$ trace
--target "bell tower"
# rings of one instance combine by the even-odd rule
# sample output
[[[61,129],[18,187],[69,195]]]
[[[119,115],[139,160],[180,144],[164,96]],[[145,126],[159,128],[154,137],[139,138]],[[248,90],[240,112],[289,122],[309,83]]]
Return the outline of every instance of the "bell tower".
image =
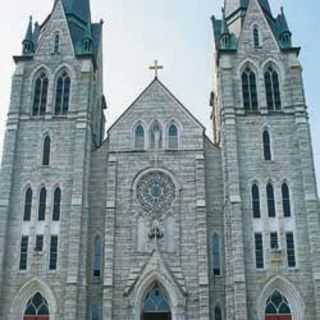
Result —
[[[35,23],[30,19],[22,45],[22,54],[14,57],[16,68],[13,76],[11,98],[6,131],[0,181],[0,318],[12,320],[39,314],[55,319],[73,320],[80,319],[87,319],[87,303],[89,278],[87,272],[87,241],[89,236],[88,229],[88,186],[91,151],[100,146],[104,137],[104,110],[106,106],[103,94],[102,41],[102,22],[92,23],[89,0],[56,0],[49,16],[42,24]]]
[[[303,83],[302,68],[299,58],[300,49],[292,44],[291,34],[283,9],[277,16],[273,16],[267,0],[225,0],[222,19],[213,18],[215,58],[214,63],[214,88],[211,99],[215,143],[221,145],[223,162],[225,209],[226,302],[226,319],[295,319],[316,318],[320,316],[319,266],[320,258],[317,248],[319,244],[319,206],[314,169],[308,112]],[[284,310],[271,310],[269,303],[275,297],[280,297],[289,307]],[[282,286],[281,296],[276,290],[277,283]]]

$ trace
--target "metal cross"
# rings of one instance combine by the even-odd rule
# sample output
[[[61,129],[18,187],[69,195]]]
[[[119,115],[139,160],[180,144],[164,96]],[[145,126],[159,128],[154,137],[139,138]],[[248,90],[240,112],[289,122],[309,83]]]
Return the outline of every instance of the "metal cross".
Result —
[[[150,66],[149,68],[150,70],[154,70],[155,74],[155,77],[157,80],[158,76],[158,71],[164,68],[164,67],[158,64],[158,60],[155,60],[154,65],[155,66]]]

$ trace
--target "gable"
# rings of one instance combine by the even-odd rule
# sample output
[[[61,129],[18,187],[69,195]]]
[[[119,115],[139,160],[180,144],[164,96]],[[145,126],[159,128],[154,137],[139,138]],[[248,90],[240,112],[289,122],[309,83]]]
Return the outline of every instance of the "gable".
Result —
[[[108,131],[111,149],[130,149],[132,146],[132,133],[137,124],[141,123],[145,130],[147,133],[155,121],[160,124],[162,131],[167,130],[170,123],[174,122],[183,133],[185,138],[188,135],[203,137],[205,128],[179,101],[158,79],[154,79],[150,84],[118,119],[111,127]]]

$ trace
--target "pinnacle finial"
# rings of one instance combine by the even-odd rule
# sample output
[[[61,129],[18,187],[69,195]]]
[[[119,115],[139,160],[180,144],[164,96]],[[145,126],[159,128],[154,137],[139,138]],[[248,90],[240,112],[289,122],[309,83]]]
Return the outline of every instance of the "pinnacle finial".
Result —
[[[34,52],[34,48],[33,29],[33,21],[32,16],[30,16],[26,34],[24,39],[23,42],[23,54],[31,54]]]

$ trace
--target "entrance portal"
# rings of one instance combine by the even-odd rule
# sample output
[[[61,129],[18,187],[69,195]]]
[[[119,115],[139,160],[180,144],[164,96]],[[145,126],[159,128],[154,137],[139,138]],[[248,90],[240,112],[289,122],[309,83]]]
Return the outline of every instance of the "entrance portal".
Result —
[[[276,290],[268,300],[267,303],[265,316],[265,320],[292,320],[291,312],[290,307],[287,300],[284,296],[280,295],[282,294]]]
[[[160,288],[157,283],[152,289],[146,296],[144,300],[141,315],[141,320],[171,320],[171,312],[167,297]]]

